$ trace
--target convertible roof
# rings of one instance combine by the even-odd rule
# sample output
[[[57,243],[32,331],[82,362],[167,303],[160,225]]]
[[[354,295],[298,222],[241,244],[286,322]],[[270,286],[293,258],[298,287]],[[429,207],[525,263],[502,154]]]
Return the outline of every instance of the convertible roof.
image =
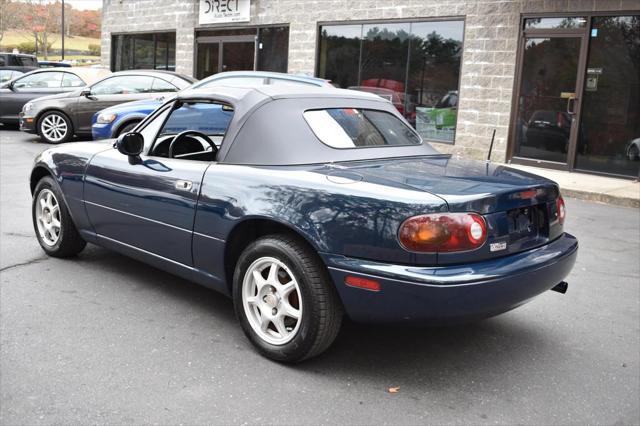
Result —
[[[438,154],[429,144],[410,146],[396,146],[343,149],[332,148],[320,141],[305,121],[303,114],[307,110],[327,108],[357,108],[382,110],[394,115],[409,126],[390,101],[371,93],[327,87],[265,85],[252,88],[228,87],[220,86],[196,89],[185,89],[177,94],[178,101],[201,100],[208,100],[231,104],[234,109],[234,114],[226,134],[218,156],[219,162],[225,163],[255,165],[286,165],[307,164],[380,158]]]

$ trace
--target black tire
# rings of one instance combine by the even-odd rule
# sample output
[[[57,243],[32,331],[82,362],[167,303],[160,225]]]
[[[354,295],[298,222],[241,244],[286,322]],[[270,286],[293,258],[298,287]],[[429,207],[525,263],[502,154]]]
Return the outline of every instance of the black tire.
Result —
[[[134,121],[124,125],[124,126],[120,128],[115,136],[116,137],[121,136],[119,135],[125,134],[133,130],[133,128],[139,124],[139,121]]]
[[[296,237],[276,234],[261,238],[249,245],[242,253],[235,268],[233,283],[233,296],[235,311],[244,332],[260,353],[271,359],[282,362],[298,362],[319,355],[331,345],[339,332],[343,316],[343,309],[335,288],[324,265],[316,253]],[[243,303],[243,284],[249,267],[265,257],[274,258],[283,263],[294,275],[300,291],[302,313],[297,331],[291,340],[283,344],[273,344],[266,341],[252,328]]]
[[[52,178],[48,176],[41,179],[36,186],[33,197],[32,206],[32,220],[37,239],[42,248],[49,256],[62,258],[74,256],[83,250],[86,244],[78,232],[69,213],[61,192]],[[46,242],[44,237],[40,232],[37,215],[37,211],[39,200],[41,193],[45,195],[47,190],[52,193],[58,207],[58,217],[60,225],[57,241],[52,244]],[[55,218],[55,214],[50,216]]]
[[[63,143],[69,141],[72,137],[74,132],[71,121],[63,112],[56,111],[45,112],[38,120],[37,125],[37,132],[43,142],[54,144]],[[55,133],[51,130],[50,125],[52,121],[57,125]],[[53,135],[60,135],[59,137]]]
[[[629,148],[628,153],[628,158],[630,161],[634,161],[639,158],[640,158],[640,150],[637,145],[633,145]]]

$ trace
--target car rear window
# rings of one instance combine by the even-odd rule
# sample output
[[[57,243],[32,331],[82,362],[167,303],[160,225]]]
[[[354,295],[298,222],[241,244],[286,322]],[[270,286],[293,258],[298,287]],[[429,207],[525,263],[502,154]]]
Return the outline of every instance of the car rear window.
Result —
[[[397,117],[389,112],[369,109],[345,108],[333,108],[318,110],[309,110],[304,112],[304,118],[318,139],[328,146],[339,149],[368,147],[389,146],[419,145],[423,142],[414,130]]]

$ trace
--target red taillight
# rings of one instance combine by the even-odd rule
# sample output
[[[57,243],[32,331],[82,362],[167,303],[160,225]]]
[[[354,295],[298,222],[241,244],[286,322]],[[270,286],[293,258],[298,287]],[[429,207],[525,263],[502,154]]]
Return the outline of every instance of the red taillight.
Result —
[[[347,276],[345,279],[345,283],[349,286],[368,290],[373,291],[380,291],[381,287],[380,282],[370,279],[352,276]]]
[[[564,200],[563,200],[562,196],[559,196],[556,200],[556,210],[557,218],[560,224],[563,224],[565,220],[566,213],[566,209]]]
[[[409,251],[424,252],[451,252],[471,250],[481,247],[487,239],[487,230],[486,223],[483,217],[475,213],[439,213],[417,216],[407,219],[399,228],[399,239],[403,247]]]

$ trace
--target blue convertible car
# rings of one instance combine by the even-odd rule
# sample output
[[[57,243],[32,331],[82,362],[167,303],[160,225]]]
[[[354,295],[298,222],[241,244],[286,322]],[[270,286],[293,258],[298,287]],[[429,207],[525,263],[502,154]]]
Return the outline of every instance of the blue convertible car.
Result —
[[[263,86],[259,88],[188,89],[166,103],[114,143],[75,143],[49,149],[37,156],[30,180],[34,229],[41,247],[51,256],[66,257],[79,253],[87,242],[109,248],[231,296],[243,331],[260,352],[274,360],[296,362],[316,355],[327,349],[338,333],[344,315],[361,322],[410,323],[443,323],[480,319],[513,309],[548,289],[567,290],[564,281],[576,259],[578,242],[563,230],[565,207],[556,184],[540,177],[499,165],[459,160],[439,153],[421,139],[389,101],[366,93],[327,88]],[[210,118],[223,110],[231,116],[227,127],[212,126]]]

